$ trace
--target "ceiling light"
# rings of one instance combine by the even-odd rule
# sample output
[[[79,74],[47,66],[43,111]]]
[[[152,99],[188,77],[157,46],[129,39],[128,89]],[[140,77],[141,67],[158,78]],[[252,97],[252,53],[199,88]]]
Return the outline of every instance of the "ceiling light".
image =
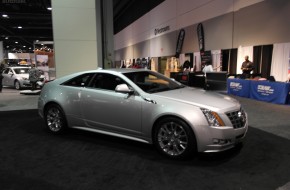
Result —
[[[27,46],[22,46],[25,48]]]
[[[8,18],[10,17],[6,14],[2,14],[2,17],[4,18]]]
[[[22,29],[22,26],[18,26],[18,29]]]
[[[53,9],[51,7],[47,7],[47,10],[51,11]]]
[[[17,40],[15,43],[18,44]]]
[[[10,38],[9,37],[5,37],[6,40]]]

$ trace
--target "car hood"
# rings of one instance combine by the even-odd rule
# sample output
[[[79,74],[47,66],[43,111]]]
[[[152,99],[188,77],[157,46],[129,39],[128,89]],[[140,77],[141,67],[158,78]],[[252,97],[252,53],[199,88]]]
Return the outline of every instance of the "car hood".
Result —
[[[226,95],[223,95],[219,93],[207,91],[199,89],[187,87],[184,88],[152,94],[153,95],[157,98],[166,99],[181,102],[188,104],[191,104],[196,106],[205,108],[210,109],[214,111],[225,110],[223,111],[234,109],[238,109],[240,108],[240,104],[237,100]]]

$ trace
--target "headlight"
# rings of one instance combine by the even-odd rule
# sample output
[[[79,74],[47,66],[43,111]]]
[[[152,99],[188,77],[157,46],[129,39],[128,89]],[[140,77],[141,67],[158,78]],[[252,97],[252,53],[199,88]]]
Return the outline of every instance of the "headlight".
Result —
[[[205,116],[207,120],[209,125],[212,126],[225,126],[224,122],[223,121],[216,112],[203,108],[201,108],[201,110]]]

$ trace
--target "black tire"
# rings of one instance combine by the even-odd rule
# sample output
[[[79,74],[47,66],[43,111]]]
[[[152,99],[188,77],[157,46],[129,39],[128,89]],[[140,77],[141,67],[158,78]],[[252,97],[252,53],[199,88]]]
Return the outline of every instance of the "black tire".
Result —
[[[160,152],[166,156],[173,159],[184,159],[188,158],[196,153],[196,140],[194,134],[192,130],[185,122],[180,119],[173,117],[169,117],[163,119],[158,122],[155,128],[153,136],[153,140],[154,144],[158,150]]]
[[[46,128],[52,133],[55,134],[62,134],[67,128],[67,124],[65,116],[63,111],[59,105],[55,104],[51,104],[45,109],[44,116]]]
[[[14,85],[15,89],[20,90],[21,90],[21,86],[19,81],[17,79],[14,83]]]

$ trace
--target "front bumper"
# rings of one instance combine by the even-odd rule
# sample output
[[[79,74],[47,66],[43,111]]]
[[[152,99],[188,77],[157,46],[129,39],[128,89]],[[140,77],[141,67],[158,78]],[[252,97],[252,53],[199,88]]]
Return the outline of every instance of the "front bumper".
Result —
[[[238,144],[244,141],[246,134],[248,130],[248,120],[243,127],[239,128],[233,128],[232,126],[212,127],[206,126],[202,126],[200,127],[204,129],[197,138],[198,144],[198,152],[221,152],[230,149],[234,147]]]

